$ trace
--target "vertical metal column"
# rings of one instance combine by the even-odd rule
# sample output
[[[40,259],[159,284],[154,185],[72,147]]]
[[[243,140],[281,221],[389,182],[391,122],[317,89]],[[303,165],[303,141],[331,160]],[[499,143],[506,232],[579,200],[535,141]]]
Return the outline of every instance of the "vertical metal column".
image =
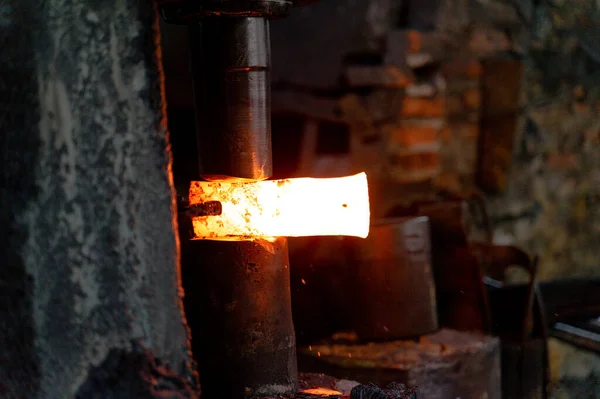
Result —
[[[194,269],[188,268],[184,277],[195,290],[186,290],[187,312],[192,320],[193,352],[198,362],[203,398],[235,399],[243,397],[249,393],[284,393],[296,390],[297,376],[296,347],[291,310],[289,266],[287,238],[277,238],[274,242],[228,241],[192,241],[187,243],[195,254],[201,255]]]
[[[201,176],[207,180],[225,180],[236,179],[262,180],[272,176],[270,56],[269,22],[265,17],[225,17],[205,18],[200,24],[191,26],[190,33],[192,68],[197,119],[197,128]]]
[[[193,351],[198,363],[203,395],[206,399],[232,399],[245,397],[249,394],[277,394],[295,391],[297,382],[296,342],[292,318],[287,238],[276,238],[274,242],[262,241],[191,241],[184,245],[184,286],[186,290],[186,307],[192,329]],[[268,19],[261,17],[230,16],[210,16],[190,28],[190,39],[201,175],[205,180],[264,180],[272,175],[270,76],[270,44]]]

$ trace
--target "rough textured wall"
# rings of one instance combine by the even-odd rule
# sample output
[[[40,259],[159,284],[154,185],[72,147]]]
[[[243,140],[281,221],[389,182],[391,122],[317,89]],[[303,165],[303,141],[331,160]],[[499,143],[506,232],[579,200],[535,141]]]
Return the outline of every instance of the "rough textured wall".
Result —
[[[600,64],[600,15],[594,11],[595,2],[591,0],[560,1],[462,0],[442,0],[438,8],[435,31],[404,33],[406,63],[441,60],[445,94],[444,110],[448,128],[436,136],[441,144],[442,168],[437,184],[463,190],[474,184],[473,178],[477,169],[475,144],[481,132],[477,128],[477,108],[486,107],[477,91],[478,79],[487,79],[492,87],[505,87],[510,76],[490,81],[485,66],[487,60],[518,56],[524,64],[520,103],[514,105],[519,117],[510,164],[504,193],[488,196],[498,242],[514,243],[540,255],[540,278],[545,279],[573,276],[600,275],[599,250],[595,243],[600,239],[598,202],[600,177],[599,138],[600,75],[597,71]],[[436,108],[434,99],[423,100],[419,111],[422,115]],[[454,93],[459,93],[463,99],[457,99]],[[408,89],[408,99],[414,102]]]
[[[550,1],[528,2],[513,2],[505,0],[492,2],[472,1],[463,3],[469,5],[468,19],[491,29],[489,37],[507,35],[511,49],[521,54],[525,62],[520,117],[505,193],[488,197],[496,229],[495,239],[504,243],[513,243],[540,254],[540,278],[547,279],[574,276],[600,275],[600,250],[597,243],[600,238],[600,215],[598,206],[600,175],[600,116],[600,76],[597,71],[600,65],[600,28],[598,14],[592,10],[593,0]],[[600,393],[600,357],[552,339],[550,349],[553,388],[551,398],[599,397]],[[483,41],[482,49],[491,47],[491,40]],[[457,159],[461,157],[460,150],[453,155]],[[455,3],[448,0],[445,6]]]
[[[415,71],[416,82],[405,88],[400,129],[394,127],[389,150],[416,148],[431,150],[438,144],[438,168],[430,168],[423,158],[411,165],[419,179],[431,178],[433,184],[462,191],[474,185],[478,158],[491,155],[478,152],[477,143],[481,136],[481,111],[497,112],[481,101],[483,84],[502,89],[518,77],[500,75],[487,67],[489,60],[521,58],[524,65],[520,102],[513,103],[518,115],[517,127],[506,126],[506,135],[516,132],[512,154],[504,193],[488,196],[498,242],[513,243],[540,254],[540,278],[547,279],[569,276],[600,275],[599,250],[595,243],[600,239],[598,201],[600,176],[599,137],[600,75],[597,71],[600,64],[600,15],[593,13],[593,0],[560,1],[444,0],[439,2],[433,30],[403,29],[391,31],[388,37],[386,62],[407,66]],[[402,169],[400,175],[405,179],[413,175]],[[414,9],[418,3],[409,2]]]
[[[525,34],[515,37],[515,46],[525,53],[527,62],[524,83],[523,123],[513,154],[513,161],[507,192],[491,202],[497,229],[497,238],[517,243],[541,254],[540,278],[600,275],[600,250],[597,243],[600,238],[600,214],[598,206],[600,175],[599,116],[600,96],[599,53],[594,56],[594,48],[600,39],[599,18],[588,11],[594,2],[590,0],[542,2],[531,16]]]
[[[600,239],[600,210],[598,206],[600,175],[600,76],[597,71],[600,66],[600,17],[591,9],[594,4],[593,0],[544,1],[531,16],[528,31],[515,39],[515,44],[526,51],[527,67],[525,73],[523,122],[513,154],[513,160],[507,192],[491,202],[497,230],[495,238],[522,245],[540,254],[540,277],[547,279],[569,276],[600,276],[600,250],[597,244]],[[550,350],[554,398],[598,397],[600,393],[600,357],[592,353],[577,350],[569,345],[551,339]]]
[[[0,251],[0,396],[4,398],[38,397],[46,399],[74,397],[77,391],[86,398],[85,387],[112,378],[131,378],[131,385],[140,384],[153,395],[172,394],[176,397],[191,397],[191,390],[163,383],[165,378],[179,379],[183,387],[192,380],[187,331],[182,313],[179,274],[179,252],[164,105],[157,21],[152,2],[129,0],[104,0],[91,2],[11,0],[0,3],[0,237],[2,244]],[[114,356],[144,358],[130,363],[140,368],[131,374],[115,373]],[[127,380],[123,389],[93,397],[127,397]]]

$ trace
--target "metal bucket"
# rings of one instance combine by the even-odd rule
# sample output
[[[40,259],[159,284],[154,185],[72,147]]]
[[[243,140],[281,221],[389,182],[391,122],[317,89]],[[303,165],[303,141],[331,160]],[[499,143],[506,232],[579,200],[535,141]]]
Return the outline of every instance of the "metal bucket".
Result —
[[[399,339],[420,336],[437,330],[438,326],[435,287],[431,264],[431,257],[429,220],[426,216],[395,219],[383,219],[372,224],[369,236],[365,239],[351,241],[350,251],[353,265],[353,284],[352,295],[353,311],[351,315],[353,329],[361,340]]]

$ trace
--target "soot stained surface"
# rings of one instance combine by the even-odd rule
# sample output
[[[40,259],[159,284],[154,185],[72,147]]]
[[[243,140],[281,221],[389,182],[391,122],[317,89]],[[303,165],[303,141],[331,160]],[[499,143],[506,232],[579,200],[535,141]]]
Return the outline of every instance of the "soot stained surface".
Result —
[[[181,307],[178,264],[179,256],[174,207],[160,61],[157,46],[158,25],[152,2],[128,0],[104,0],[82,3],[63,0],[9,0],[0,4],[0,162],[0,238],[3,244],[0,250],[0,398],[70,398],[97,376],[101,369],[114,370],[114,357],[132,353],[132,340],[140,343],[174,372],[193,385],[187,331]],[[142,361],[117,361],[140,368],[135,377],[149,369]],[[139,384],[132,374],[122,373],[123,383]]]

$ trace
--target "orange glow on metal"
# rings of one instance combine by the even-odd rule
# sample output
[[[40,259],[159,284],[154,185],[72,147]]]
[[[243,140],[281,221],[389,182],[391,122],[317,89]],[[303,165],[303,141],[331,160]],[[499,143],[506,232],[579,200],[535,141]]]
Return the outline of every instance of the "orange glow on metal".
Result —
[[[315,236],[354,236],[364,238],[369,234],[370,213],[367,177],[364,172],[356,175],[338,178],[299,178],[269,181],[243,182],[192,182],[189,193],[189,201],[190,205],[211,201],[220,201],[222,205],[222,214],[217,216],[198,216],[192,218],[195,239],[232,240],[251,240],[259,238]]]
[[[302,393],[312,395],[331,396],[338,395],[342,395],[342,392],[337,391],[325,388],[313,388],[311,389],[306,389],[299,391]]]

